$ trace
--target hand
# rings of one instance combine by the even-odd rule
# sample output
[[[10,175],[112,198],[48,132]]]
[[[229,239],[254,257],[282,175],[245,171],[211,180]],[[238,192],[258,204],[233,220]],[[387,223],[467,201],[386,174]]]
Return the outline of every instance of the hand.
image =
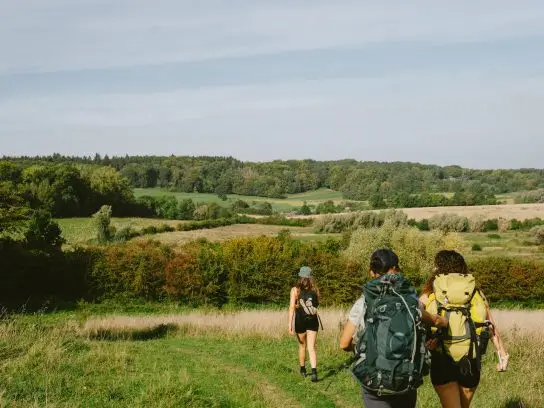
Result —
[[[502,372],[506,371],[508,364],[509,358],[509,354],[503,352],[503,353],[498,352],[499,362],[497,365],[497,371]]]
[[[294,331],[292,327],[289,327],[289,333],[290,335],[294,335]]]
[[[447,328],[449,323],[448,319],[445,317],[438,315],[434,315],[433,321],[434,319],[434,325],[439,328]]]
[[[427,340],[425,344],[426,348],[431,351],[436,349],[438,345],[438,339],[436,338],[432,338],[428,340]]]

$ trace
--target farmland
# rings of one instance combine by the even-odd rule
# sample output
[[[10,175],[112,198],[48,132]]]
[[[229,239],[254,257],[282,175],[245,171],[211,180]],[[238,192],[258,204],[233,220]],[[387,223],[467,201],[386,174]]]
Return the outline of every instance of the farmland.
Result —
[[[145,195],[155,197],[166,195],[174,195],[178,200],[187,199],[191,199],[198,203],[214,203],[225,206],[231,204],[237,200],[242,200],[251,203],[258,203],[269,202],[275,211],[283,211],[287,212],[292,211],[302,206],[305,201],[309,204],[317,204],[329,200],[336,202],[342,201],[342,193],[325,188],[297,194],[290,194],[284,199],[277,199],[265,197],[251,196],[232,194],[227,195],[227,200],[221,200],[217,194],[203,193],[194,193],[174,192],[158,188],[135,188],[134,193],[137,198]]]

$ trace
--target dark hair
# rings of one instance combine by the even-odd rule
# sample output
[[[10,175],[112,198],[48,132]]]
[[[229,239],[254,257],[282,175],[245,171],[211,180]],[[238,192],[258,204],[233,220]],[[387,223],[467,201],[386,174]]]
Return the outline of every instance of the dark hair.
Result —
[[[380,275],[386,274],[389,270],[394,269],[399,270],[399,259],[397,255],[390,249],[386,248],[382,248],[374,251],[371,256],[370,261],[370,270],[374,273]]]
[[[313,292],[317,294],[318,298],[320,295],[319,290],[316,283],[314,277],[303,277],[299,278],[295,286],[299,291],[309,292]]]
[[[469,270],[464,258],[461,254],[453,250],[441,250],[435,256],[434,261],[435,269],[434,271],[425,284],[422,293],[428,294],[433,292],[433,286],[436,275],[441,274],[457,273],[462,274],[468,274]]]

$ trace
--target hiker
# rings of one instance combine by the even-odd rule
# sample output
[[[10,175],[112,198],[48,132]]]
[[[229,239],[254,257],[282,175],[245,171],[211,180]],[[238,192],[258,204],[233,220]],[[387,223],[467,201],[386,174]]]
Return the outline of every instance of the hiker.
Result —
[[[356,360],[351,369],[354,376],[362,386],[364,406],[368,408],[412,408],[416,407],[417,389],[423,382],[426,352],[424,343],[425,331],[422,325],[447,327],[447,320],[439,315],[431,315],[424,311],[423,305],[419,301],[416,291],[400,272],[398,256],[391,249],[383,248],[373,252],[370,259],[370,275],[372,279],[365,286],[363,294],[351,309],[340,340],[340,347],[346,351],[354,351]]]
[[[306,351],[308,351],[311,368],[311,382],[318,382],[317,371],[316,340],[319,327],[321,322],[317,312],[319,304],[319,291],[312,273],[312,269],[306,265],[300,268],[298,275],[299,278],[295,286],[291,290],[290,295],[289,318],[289,323],[288,327],[290,335],[296,335],[298,342],[298,352],[300,368],[300,373],[304,378],[308,375],[305,367]]]
[[[509,357],[505,350],[490,311],[489,305],[481,290],[476,288],[474,276],[470,274],[468,267],[462,255],[453,250],[444,250],[437,253],[434,260],[435,270],[424,286],[420,299],[426,306],[426,310],[432,313],[440,313],[448,316],[449,324],[447,330],[434,332],[433,338],[428,341],[428,347],[431,351],[431,381],[444,408],[468,408],[480,381],[481,357],[485,354],[488,341],[490,337],[497,351],[499,360],[497,371],[506,371]]]

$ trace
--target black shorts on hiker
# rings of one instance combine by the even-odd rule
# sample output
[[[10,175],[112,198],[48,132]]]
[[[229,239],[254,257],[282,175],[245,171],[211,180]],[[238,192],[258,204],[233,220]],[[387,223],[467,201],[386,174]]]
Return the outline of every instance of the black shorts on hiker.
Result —
[[[469,360],[470,365],[466,365],[468,372],[464,374],[462,374],[460,365],[454,363],[452,359],[444,354],[434,352],[436,353],[432,353],[431,366],[431,381],[434,386],[438,386],[447,384],[451,382],[456,382],[464,388],[475,388],[479,385],[480,379],[480,369],[476,360]]]
[[[309,330],[318,332],[319,327],[319,321],[317,315],[309,316],[304,315],[306,314],[300,313],[295,313],[295,333],[302,334]]]
[[[416,408],[417,392],[418,391],[414,390],[404,395],[390,396],[379,396],[375,393],[373,393],[363,388],[362,391],[363,400],[365,408]]]

